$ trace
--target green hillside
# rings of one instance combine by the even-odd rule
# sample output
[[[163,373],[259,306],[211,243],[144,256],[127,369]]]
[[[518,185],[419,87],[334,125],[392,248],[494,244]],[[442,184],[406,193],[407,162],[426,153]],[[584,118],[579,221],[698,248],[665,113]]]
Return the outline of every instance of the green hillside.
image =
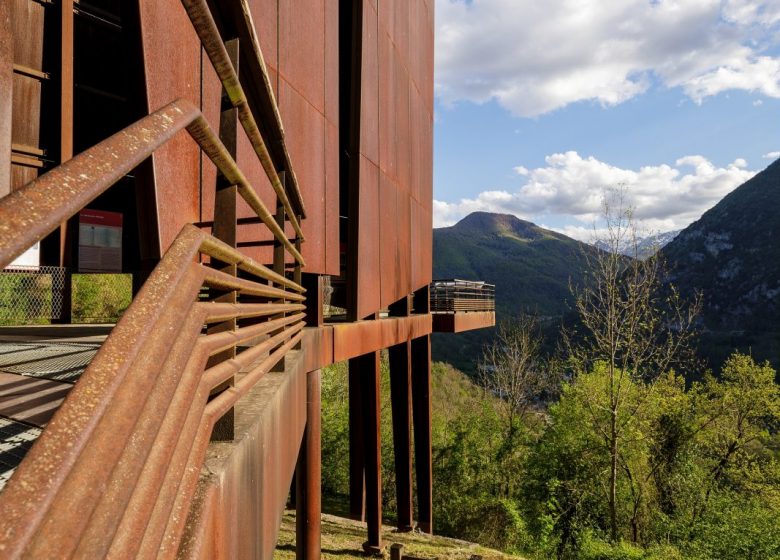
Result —
[[[733,348],[750,351],[759,359],[769,359],[776,365],[780,360],[780,227],[780,160],[736,189],[677,236],[663,251],[671,269],[671,280],[685,296],[692,296],[697,290],[702,292],[704,301],[703,318],[704,333],[702,349],[716,369]]]
[[[558,324],[560,317],[568,311],[571,300],[570,282],[579,283],[587,266],[586,255],[597,250],[593,247],[510,215],[476,212],[467,216],[452,227],[433,229],[433,276],[438,279],[455,278],[482,280],[496,285],[497,320],[523,313],[534,313],[545,323]],[[491,335],[492,328],[453,335],[442,334],[434,335],[432,348],[434,359],[446,360],[463,371],[473,373],[482,345]]]

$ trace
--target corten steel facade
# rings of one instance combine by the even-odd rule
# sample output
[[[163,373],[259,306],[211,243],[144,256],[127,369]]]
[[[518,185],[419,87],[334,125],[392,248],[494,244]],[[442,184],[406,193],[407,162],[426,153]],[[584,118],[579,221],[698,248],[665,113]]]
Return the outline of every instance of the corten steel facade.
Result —
[[[0,510],[19,522],[0,536],[0,548],[18,553],[43,550],[98,551],[143,556],[158,541],[162,556],[271,558],[291,483],[298,513],[298,557],[319,558],[320,464],[319,368],[349,359],[351,515],[368,523],[367,551],[382,548],[379,424],[379,351],[389,349],[399,530],[433,530],[430,434],[430,334],[435,325],[429,308],[432,238],[433,0],[157,0],[61,1],[11,0],[0,3],[0,151],[11,156],[0,159],[0,218],[12,224],[0,232],[0,264],[18,255],[25,221],[12,213],[24,206],[43,223],[23,239],[42,239],[42,263],[78,268],[78,207],[124,213],[122,269],[133,274],[138,297],[85,375],[86,382],[114,387],[100,369],[127,350],[113,340],[155,338],[141,321],[151,313],[156,325],[192,325],[191,335],[160,342],[160,362],[143,365],[152,377],[174,366],[191,370],[186,344],[213,340],[204,376],[215,381],[205,412],[216,423],[199,481],[192,479],[193,495],[171,497],[170,518],[158,512],[160,495],[177,491],[164,484],[151,496],[141,493],[147,481],[141,456],[135,468],[111,444],[108,424],[82,428],[118,462],[104,468],[107,488],[123,497],[111,472],[141,472],[123,480],[131,490],[117,512],[96,494],[90,521],[47,536],[43,514],[17,496],[45,503],[48,516],[64,507],[56,488],[26,494],[20,482],[0,495]],[[187,409],[154,393],[138,420],[173,434]],[[33,447],[34,464],[51,468],[43,450],[72,448],[55,433]],[[246,376],[229,374],[246,355],[270,356]],[[488,313],[442,330],[461,330],[493,324],[493,313]],[[68,399],[51,426],[61,429],[83,395]],[[176,464],[178,449],[170,457],[152,446],[148,461]],[[327,297],[345,313],[335,320],[322,315]],[[120,388],[131,400],[110,405],[133,410],[132,390]],[[150,537],[155,519],[171,531]],[[19,475],[37,479],[30,459]],[[144,312],[145,302],[164,301],[166,307]],[[150,518],[133,518],[138,509],[149,509]],[[161,292],[175,276],[176,290]]]

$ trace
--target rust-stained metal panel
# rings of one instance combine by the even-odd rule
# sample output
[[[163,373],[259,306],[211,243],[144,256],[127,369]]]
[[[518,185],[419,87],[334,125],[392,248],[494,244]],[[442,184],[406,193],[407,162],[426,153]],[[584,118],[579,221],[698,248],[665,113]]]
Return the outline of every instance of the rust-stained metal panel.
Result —
[[[360,153],[376,165],[379,161],[379,145],[378,84],[379,80],[378,65],[377,22],[377,14],[373,5],[369,2],[364,2],[362,13],[362,43],[361,78],[360,85],[361,89],[360,102]]]
[[[396,87],[396,55],[391,39],[382,29],[380,24],[378,59],[379,67],[379,86],[378,90],[379,100],[379,162],[381,171],[393,180],[397,180],[397,155],[399,139],[396,128],[398,117],[395,109]],[[380,7],[386,4],[381,2]]]
[[[196,103],[199,99],[200,81],[200,60],[201,48],[195,32],[179,0],[140,0],[139,5],[148,109],[152,111],[182,96]],[[185,224],[199,221],[199,165],[200,155],[198,147],[184,134],[180,134],[152,155],[157,206],[161,252],[167,248]]]
[[[393,2],[392,7],[395,19],[394,24],[394,30],[393,39],[400,56],[403,61],[407,62],[406,66],[409,66],[408,62],[411,56],[419,56],[423,53],[410,53],[409,48],[409,32],[410,24],[409,19],[410,15],[409,10],[409,2]]]
[[[380,271],[374,275],[371,267],[358,270],[358,316],[362,317],[430,282],[431,237],[432,175],[432,101],[433,74],[426,71],[433,63],[432,36],[433,30],[432,5],[423,3],[393,2],[376,3],[363,0],[361,35],[361,75],[360,154],[369,160],[379,164],[379,224],[370,223],[360,213],[358,231],[359,263],[371,260],[364,252],[373,248],[375,234],[379,236]],[[359,183],[359,208],[371,207],[374,200],[362,200],[366,196],[372,197],[373,175],[363,173],[364,165],[361,160]],[[380,282],[380,302],[372,307],[365,304],[376,290],[378,278]]]
[[[411,192],[412,150],[412,136],[416,127],[412,121],[409,94],[410,87],[409,82],[409,77],[402,58],[395,58],[394,101],[394,107],[396,123],[395,128],[398,137],[397,144],[397,173],[399,186],[402,191],[407,193]]]
[[[307,208],[307,218],[302,225],[306,241],[303,245],[303,254],[307,264],[306,272],[322,272],[325,267],[325,197],[326,189],[325,166],[325,117],[282,77],[279,82],[280,95],[279,100],[280,110],[285,127],[287,142],[291,158],[296,164],[295,170]]]
[[[334,363],[333,354],[333,330],[331,326],[325,326],[318,328],[308,328],[304,329],[304,336],[302,342],[302,347],[304,350],[304,363],[303,367],[308,371],[321,368]]]
[[[410,294],[413,290],[411,278],[411,261],[414,250],[411,237],[411,200],[408,194],[399,190],[396,192],[398,201],[397,207],[398,263],[397,273],[399,282],[398,295]]]
[[[201,110],[204,117],[209,123],[213,130],[219,130],[222,88],[221,83],[212,65],[208,62],[208,58],[205,52],[201,52],[203,63],[202,68],[201,101]],[[201,152],[201,193],[199,221],[209,221],[214,219],[214,208],[217,171],[205,153]]]
[[[411,154],[410,161],[410,191],[412,198],[422,205],[423,193],[427,186],[422,184],[422,174],[423,160],[427,154],[426,146],[423,143],[425,136],[424,132],[425,122],[425,112],[420,97],[413,84],[410,81],[409,86],[410,111],[412,126],[410,132],[410,150]]]
[[[306,396],[307,374],[299,363],[284,372],[271,372],[261,379],[251,393],[236,404],[236,432],[239,438],[230,443],[211,444],[204,468],[212,475],[200,480],[201,493],[211,484],[216,485],[216,496],[210,507],[213,520],[209,523],[193,524],[193,529],[215,531],[210,537],[189,534],[185,538],[185,543],[193,541],[214,542],[214,549],[201,548],[199,558],[272,558],[284,509],[306,422]],[[195,519],[209,510],[191,514],[191,519]]]
[[[432,228],[432,212],[423,209],[421,229],[423,242],[420,248],[421,254],[421,276],[420,280],[423,286],[429,284],[432,280]],[[416,286],[412,288],[418,289]]]
[[[357,276],[358,296],[356,309],[358,318],[363,318],[379,310],[380,306],[380,280],[381,274],[380,245],[379,202],[379,171],[376,165],[360,154],[359,171],[360,182],[359,187],[358,213],[357,268]]]
[[[339,13],[338,2],[326,1],[324,5],[324,42],[324,114],[327,120],[337,126],[339,121]]]
[[[321,113],[325,113],[324,78],[324,62],[325,40],[324,11],[325,0],[298,0],[294,2],[279,2],[279,74],[291,85],[311,104]],[[293,157],[293,161],[300,163],[299,159]]]
[[[467,313],[433,314],[433,332],[456,333],[495,326],[495,312],[469,312]]]
[[[421,260],[423,240],[423,233],[420,228],[422,221],[421,217],[422,211],[419,204],[414,200],[410,198],[411,248],[411,266],[410,271],[412,291],[414,291],[426,284],[422,279],[423,275],[421,269]]]
[[[252,16],[262,51],[269,73],[270,80],[275,93],[278,98],[278,68],[279,64],[278,51],[278,0],[250,0],[249,3]]]
[[[381,306],[384,308],[399,299],[402,283],[399,277],[399,262],[398,226],[397,189],[394,183],[385,174],[379,172],[379,194],[380,260],[381,272],[380,276],[381,294]]]
[[[323,273],[338,276],[340,272],[340,214],[339,207],[340,185],[339,152],[339,131],[338,126],[326,121],[325,158],[325,206],[324,210],[325,226],[324,250],[325,254],[325,265]]]

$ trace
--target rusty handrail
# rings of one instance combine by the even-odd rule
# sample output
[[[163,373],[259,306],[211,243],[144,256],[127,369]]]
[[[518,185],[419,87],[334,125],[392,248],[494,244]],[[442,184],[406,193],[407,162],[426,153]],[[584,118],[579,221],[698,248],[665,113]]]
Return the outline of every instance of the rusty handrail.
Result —
[[[300,341],[304,316],[298,295],[263,283],[267,278],[227,280],[218,272],[194,261],[199,252],[221,261],[223,247],[208,234],[188,224],[183,229],[56,414],[0,495],[0,557],[114,557],[121,558],[159,556],[170,558],[175,556],[214,422]],[[210,283],[222,284],[255,296],[264,295],[270,303],[229,304],[197,302],[201,287]],[[294,314],[224,332],[202,335],[203,326],[212,320],[276,315],[280,310]],[[270,338],[206,370],[209,356],[266,334]],[[208,404],[209,391],[252,364],[246,375]],[[262,265],[243,259],[247,268],[264,272]],[[294,303],[278,303],[281,294]]]
[[[185,128],[223,174],[238,184],[240,193],[274,235],[300,264],[304,264],[303,258],[260,199],[224,146],[213,132],[199,110],[189,100],[179,99],[154,112],[22,187],[0,200],[0,270],[22,253],[84,207],[169,140],[178,132]]]
[[[293,211],[284,186],[281,182],[261,133],[249,107],[246,95],[228,54],[210,10],[205,0],[181,0],[205,50],[232,104],[237,110],[239,119],[254,150],[298,237],[303,240],[304,236],[296,215],[306,215],[296,179],[292,180],[290,187],[296,194],[296,198],[300,205],[297,213]]]

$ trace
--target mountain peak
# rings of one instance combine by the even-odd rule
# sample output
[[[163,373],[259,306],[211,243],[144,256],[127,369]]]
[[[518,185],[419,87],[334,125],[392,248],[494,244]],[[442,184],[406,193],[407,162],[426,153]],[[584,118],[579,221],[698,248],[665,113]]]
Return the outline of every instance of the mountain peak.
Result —
[[[537,239],[545,236],[545,230],[528,221],[522,220],[511,214],[503,214],[478,211],[468,215],[455,224],[452,229],[459,232],[475,232],[483,235],[492,234],[527,239]]]

